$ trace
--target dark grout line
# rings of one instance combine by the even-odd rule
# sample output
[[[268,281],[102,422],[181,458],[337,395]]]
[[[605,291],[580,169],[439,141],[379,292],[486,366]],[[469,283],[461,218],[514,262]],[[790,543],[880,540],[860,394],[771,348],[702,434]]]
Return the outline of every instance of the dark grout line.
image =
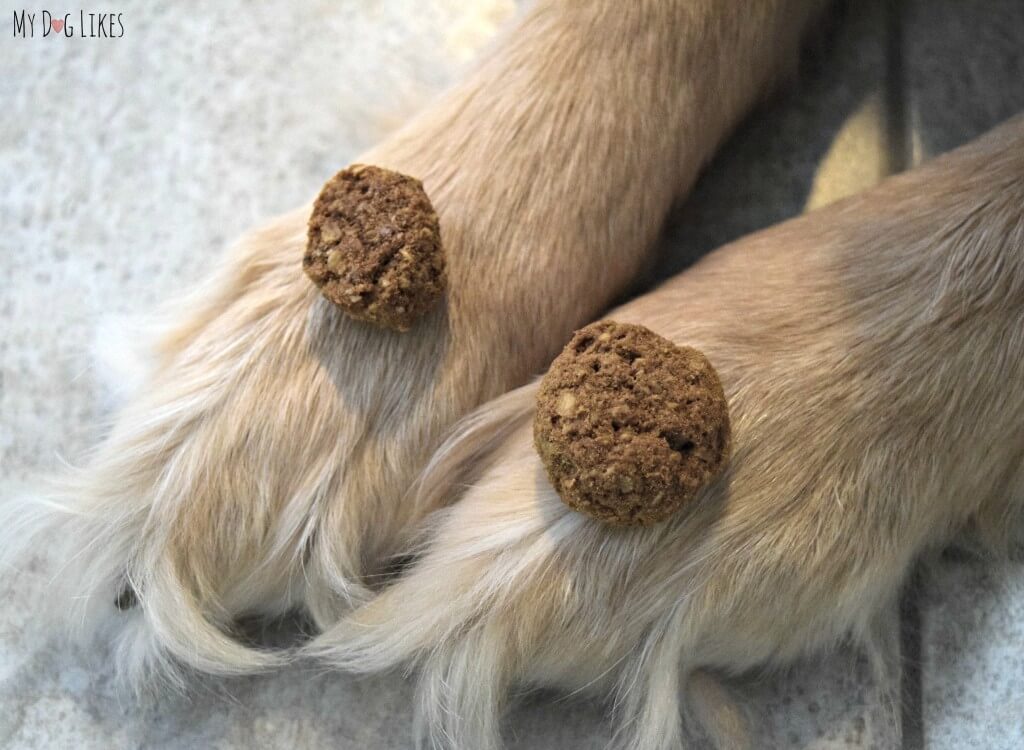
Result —
[[[886,5],[887,14],[885,26],[886,78],[885,90],[886,136],[890,174],[902,172],[912,165],[912,154],[910,125],[908,121],[905,72],[904,65],[903,0],[887,0]]]
[[[925,750],[922,671],[923,654],[922,639],[922,606],[924,579],[923,567],[919,565],[912,574],[903,591],[900,606],[900,641],[902,674],[900,683],[901,729],[901,750]]]
[[[901,594],[899,609],[900,681],[900,750],[925,750],[923,691],[922,599],[924,580],[923,567],[919,564],[912,572]],[[885,55],[886,73],[884,91],[884,106],[886,125],[887,172],[892,175],[902,172],[913,166],[913,154],[906,94],[906,74],[904,65],[903,0],[885,0]]]
[[[900,705],[901,742],[902,750],[925,750],[925,737],[923,703],[923,688],[922,601],[924,574],[920,564],[913,572],[902,593],[899,612],[900,631],[899,635],[901,658]],[[906,73],[904,65],[903,0],[887,0],[885,25],[886,79],[884,98],[886,117],[886,137],[890,174],[899,173],[912,166],[913,157],[906,94]]]

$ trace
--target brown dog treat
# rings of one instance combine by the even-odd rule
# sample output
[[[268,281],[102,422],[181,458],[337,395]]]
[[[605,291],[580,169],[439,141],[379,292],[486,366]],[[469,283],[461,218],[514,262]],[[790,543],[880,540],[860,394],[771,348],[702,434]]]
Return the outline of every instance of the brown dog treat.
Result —
[[[444,289],[446,278],[438,218],[419,180],[375,166],[353,165],[334,176],[324,187],[315,202],[308,226],[308,244],[303,260],[304,269],[326,298],[355,318],[404,332],[437,301]]]
[[[727,402],[717,374],[705,356],[693,348],[681,347],[641,326],[601,320],[578,331],[549,369],[539,388],[534,425],[534,442],[553,485],[567,506],[600,520],[614,525],[643,525],[663,520],[694,498],[698,491],[723,469],[729,455],[731,438]]]

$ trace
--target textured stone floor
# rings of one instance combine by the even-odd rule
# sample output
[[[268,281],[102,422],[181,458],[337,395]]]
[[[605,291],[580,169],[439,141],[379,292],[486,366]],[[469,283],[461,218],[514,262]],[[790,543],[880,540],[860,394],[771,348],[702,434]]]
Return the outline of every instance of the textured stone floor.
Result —
[[[141,310],[195,283],[229,240],[256,222],[310,198],[325,178],[449,81],[513,8],[511,0],[394,0],[294,3],[159,4],[128,0],[119,5],[126,33],[122,39],[15,39],[0,27],[0,280],[0,497],[82,455],[94,439],[105,407],[85,353],[101,315]],[[810,44],[797,83],[761,108],[730,140],[668,229],[657,274],[668,275],[723,242],[870,185],[882,177],[964,142],[1024,108],[1024,1],[968,3],[959,0],[841,1]],[[117,693],[103,655],[45,642],[25,613],[25,604],[45,588],[45,549],[21,577],[0,569],[0,748],[328,747],[385,749],[410,747],[410,685],[399,674],[362,679],[297,668],[262,677],[215,683],[144,709]],[[861,657],[848,651],[798,665],[784,674],[750,676],[737,682],[762,718],[758,748],[1020,748],[1024,743],[1024,569],[951,554],[923,568],[892,620],[900,635],[905,735],[895,737],[880,719],[877,690]],[[609,739],[600,706],[539,695],[530,698],[508,718],[509,745],[516,748],[592,748]]]

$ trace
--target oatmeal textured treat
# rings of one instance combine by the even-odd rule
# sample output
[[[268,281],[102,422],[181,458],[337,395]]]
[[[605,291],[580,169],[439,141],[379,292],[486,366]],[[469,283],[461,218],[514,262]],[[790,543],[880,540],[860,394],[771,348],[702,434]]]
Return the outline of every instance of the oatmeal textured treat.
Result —
[[[304,269],[326,298],[355,318],[404,332],[437,301],[444,289],[446,278],[438,218],[419,180],[392,171],[369,165],[353,165],[334,176],[324,187],[315,202],[309,222],[307,248],[303,260]]]
[[[552,365],[540,384],[534,423],[534,442],[552,484],[567,505],[600,521],[616,525],[642,525],[662,521],[694,498],[697,492],[723,469],[729,456],[731,438],[727,404],[720,380],[707,358],[697,350],[679,346],[641,326],[601,320],[578,331]]]

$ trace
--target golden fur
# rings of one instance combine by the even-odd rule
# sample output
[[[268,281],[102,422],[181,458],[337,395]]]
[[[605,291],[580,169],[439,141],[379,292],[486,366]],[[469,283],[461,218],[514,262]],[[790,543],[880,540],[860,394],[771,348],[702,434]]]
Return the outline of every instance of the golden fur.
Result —
[[[915,559],[972,524],[998,549],[1024,506],[1024,175],[1024,116],[972,144],[870,191],[723,247],[671,282],[608,314],[617,321],[642,323],[679,343],[700,348],[716,365],[729,399],[735,447],[730,467],[692,506],[664,525],[639,529],[610,528],[570,511],[557,497],[532,446],[531,420],[536,384],[525,386],[484,407],[442,447],[420,482],[423,505],[459,498],[431,519],[418,562],[379,596],[321,635],[310,651],[346,669],[379,670],[410,660],[421,664],[420,695],[434,743],[478,749],[497,746],[497,709],[510,687],[523,684],[617,691],[626,748],[668,749],[679,746],[680,681],[697,671],[699,711],[720,735],[719,747],[743,746],[739,718],[705,668],[732,671],[788,662],[852,636],[870,648],[879,669],[887,634],[882,621]]]

